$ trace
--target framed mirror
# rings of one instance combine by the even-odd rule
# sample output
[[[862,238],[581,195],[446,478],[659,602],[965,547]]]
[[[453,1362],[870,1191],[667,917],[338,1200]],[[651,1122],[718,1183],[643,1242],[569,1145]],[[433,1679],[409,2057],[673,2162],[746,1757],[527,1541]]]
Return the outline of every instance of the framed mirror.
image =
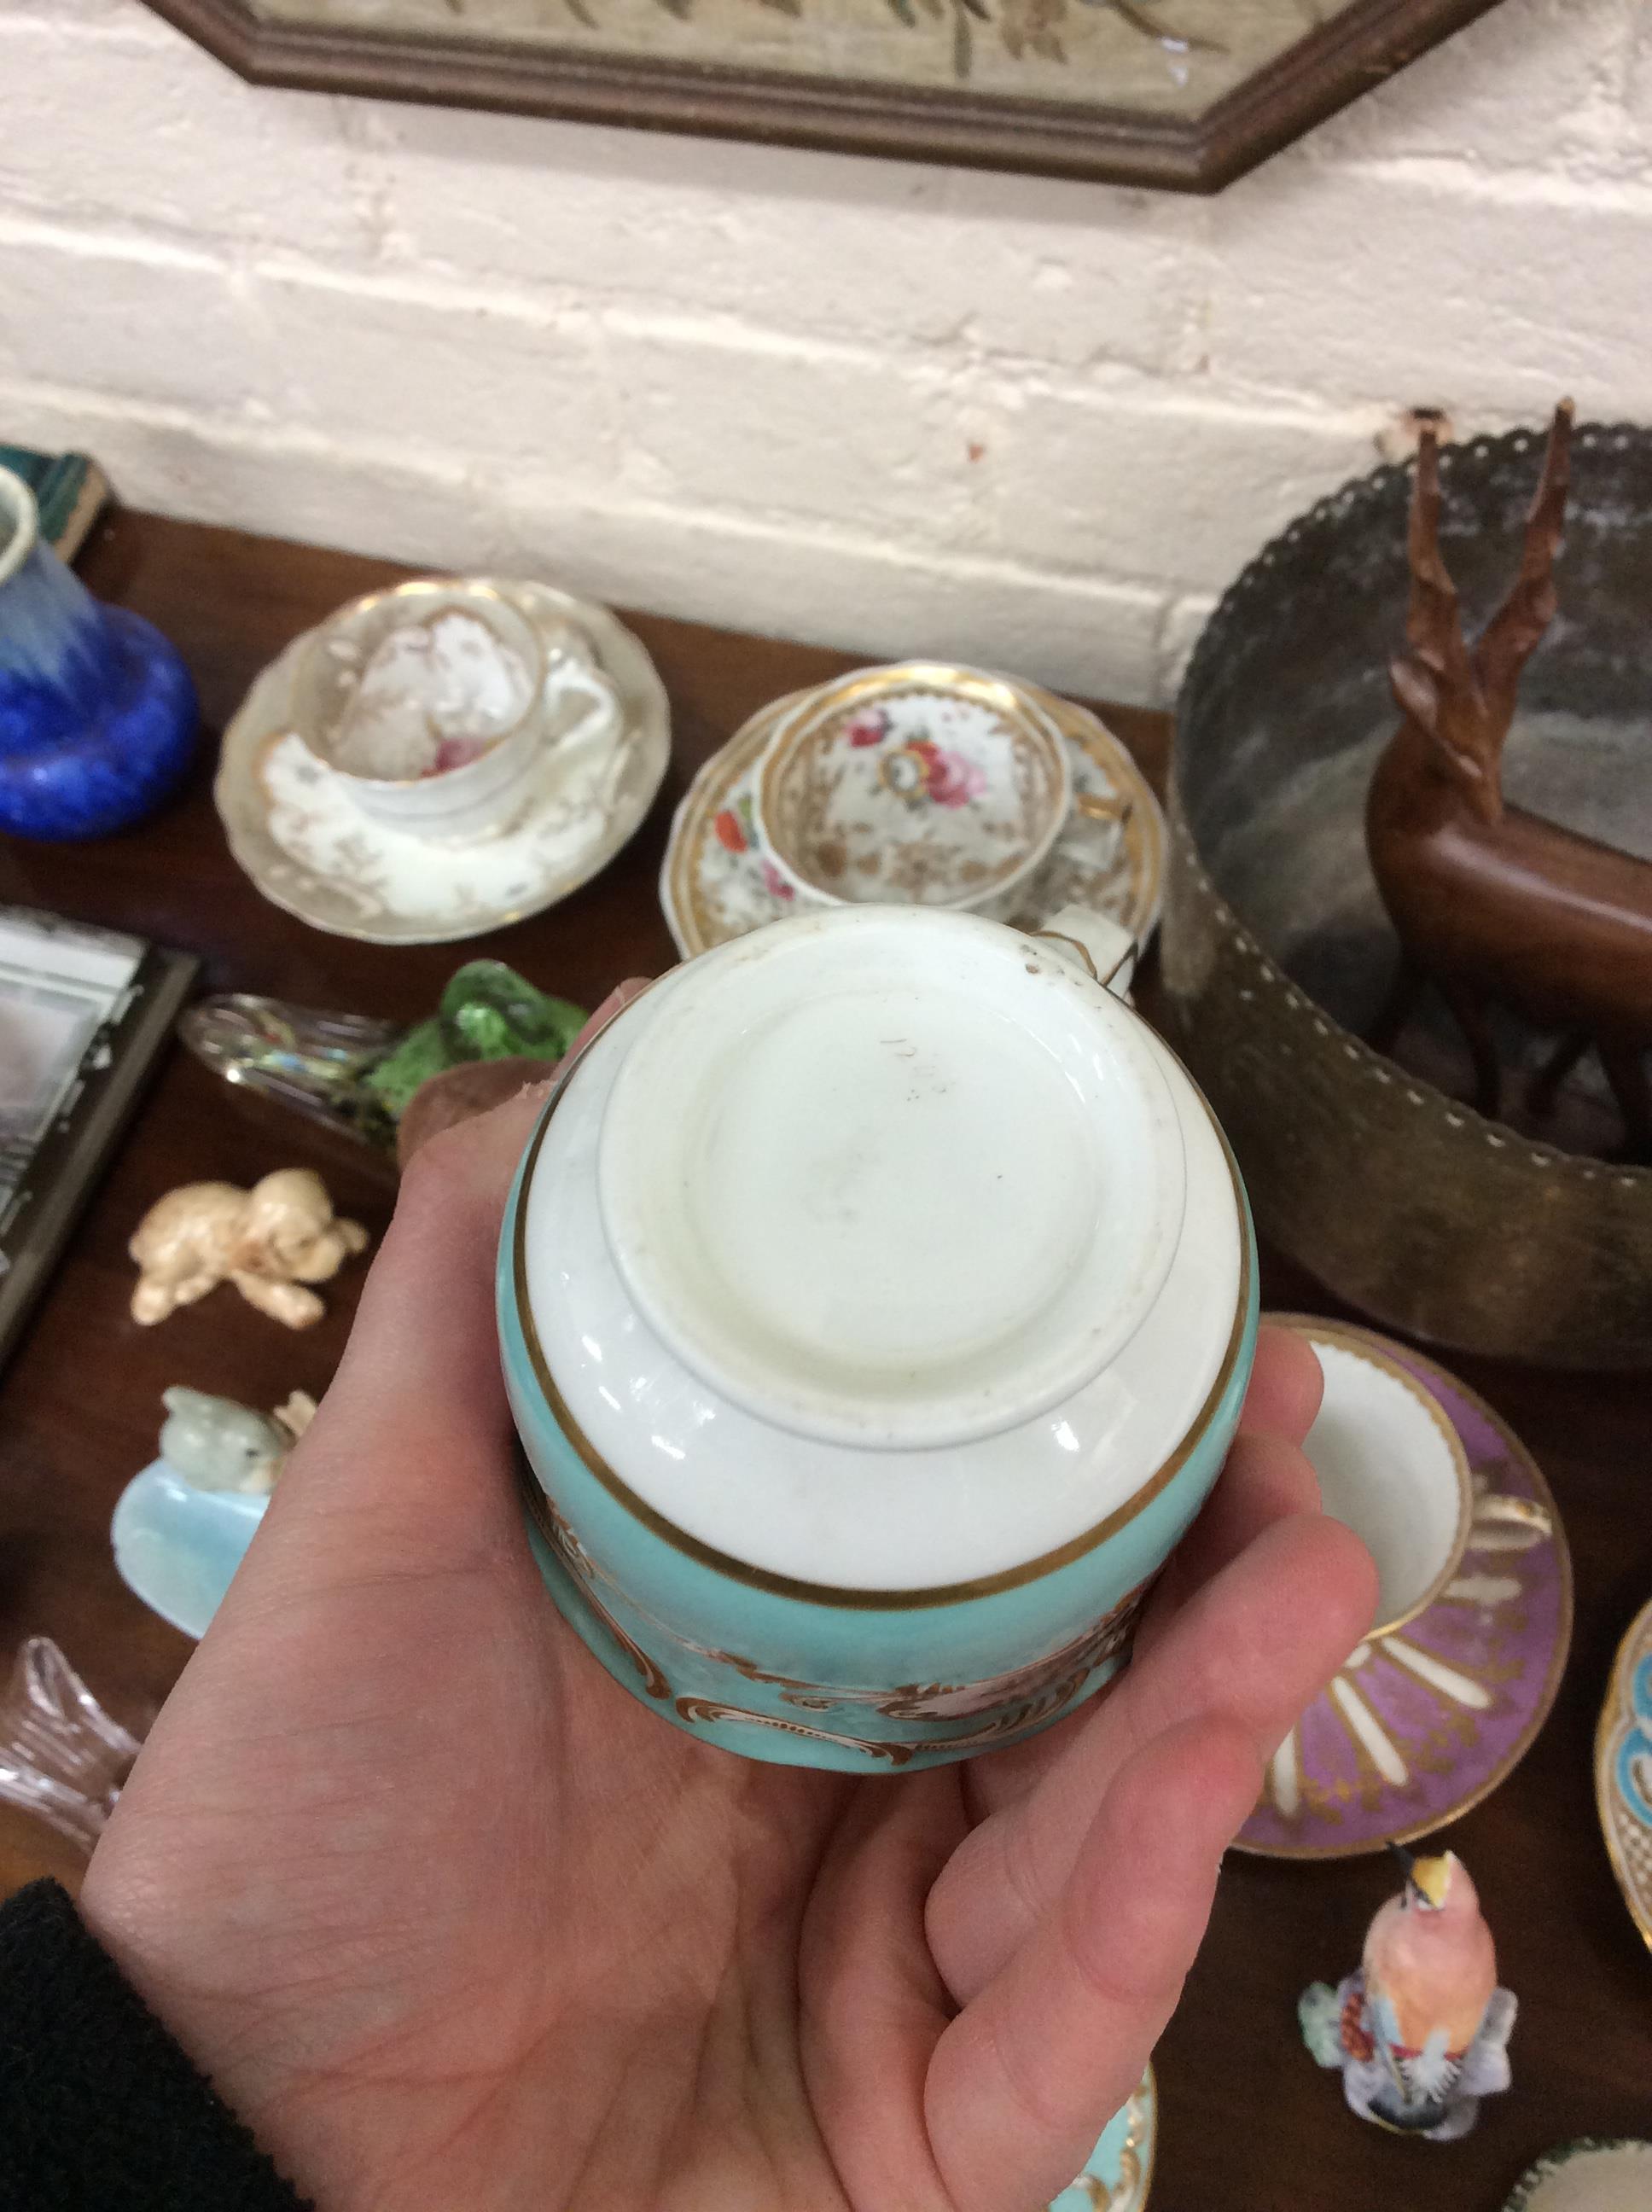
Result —
[[[1215,191],[1490,7],[1496,0],[149,0],[148,3],[252,82],[404,98],[1201,191]]]

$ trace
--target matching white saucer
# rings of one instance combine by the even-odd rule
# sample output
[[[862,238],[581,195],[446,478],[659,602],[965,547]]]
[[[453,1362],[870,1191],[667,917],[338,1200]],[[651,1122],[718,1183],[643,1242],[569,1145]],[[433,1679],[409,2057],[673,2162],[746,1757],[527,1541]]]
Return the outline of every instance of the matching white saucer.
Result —
[[[367,817],[350,798],[345,780],[314,757],[291,727],[295,678],[309,634],[295,641],[258,678],[225,731],[214,794],[234,856],[267,898],[319,929],[374,943],[433,943],[467,938],[512,924],[568,896],[613,859],[640,826],[667,769],[670,745],[669,708],[661,681],[642,645],[607,611],[532,580],[495,580],[495,588],[553,641],[576,630],[617,696],[618,711],[598,704],[551,746],[527,783],[517,816],[500,832],[465,843],[436,843]]]

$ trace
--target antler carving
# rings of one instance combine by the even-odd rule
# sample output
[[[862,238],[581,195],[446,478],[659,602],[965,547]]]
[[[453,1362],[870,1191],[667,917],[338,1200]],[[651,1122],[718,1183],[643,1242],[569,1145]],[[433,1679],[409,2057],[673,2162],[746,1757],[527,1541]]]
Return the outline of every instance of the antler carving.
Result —
[[[1436,430],[1425,423],[1420,439],[1408,533],[1408,557],[1412,582],[1406,629],[1409,651],[1396,657],[1390,672],[1394,696],[1403,712],[1432,742],[1436,766],[1461,785],[1475,812],[1489,824],[1502,818],[1500,756],[1512,721],[1520,674],[1556,611],[1552,568],[1563,533],[1570,476],[1570,441],[1574,407],[1569,399],[1557,408],[1538,491],[1527,516],[1521,568],[1514,585],[1471,653],[1463,636],[1461,603],[1438,544],[1441,496]]]
[[[1479,1109],[1497,1112],[1502,1079],[1488,1010],[1500,1005],[1562,1042],[1532,1094],[1534,1108],[1545,1109],[1587,1044],[1594,1044],[1618,1100],[1630,1149],[1652,1156],[1652,1094],[1644,1060],[1652,1045],[1652,864],[1503,804],[1500,764],[1524,667],[1557,611],[1553,573],[1569,489],[1571,403],[1557,409],[1513,586],[1471,651],[1464,641],[1458,594],[1439,550],[1440,483],[1436,434],[1426,426],[1419,450],[1408,531],[1410,592],[1406,649],[1393,661],[1390,678],[1404,717],[1378,762],[1367,799],[1365,833],[1375,877],[1402,946],[1401,968],[1371,1039],[1382,1050],[1393,1043],[1424,979],[1435,981],[1462,1030],[1474,1061]]]

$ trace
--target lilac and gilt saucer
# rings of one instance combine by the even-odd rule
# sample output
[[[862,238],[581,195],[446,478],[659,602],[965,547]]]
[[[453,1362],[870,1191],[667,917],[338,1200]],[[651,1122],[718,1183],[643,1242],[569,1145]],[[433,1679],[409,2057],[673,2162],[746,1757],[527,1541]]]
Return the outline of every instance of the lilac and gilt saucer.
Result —
[[[1263,1798],[1237,1838],[1237,1848],[1278,1859],[1333,1858],[1366,1854],[1444,1827],[1499,1786],[1529,1748],[1549,1711],[1569,1650],[1572,1619],[1571,1560],[1552,1496],[1529,1452],[1484,1401],[1431,1360],[1374,1331],[1296,1316],[1266,1316],[1269,1322],[1398,1364],[1429,1391],[1461,1441],[1472,1474],[1473,1503],[1466,1548],[1454,1576],[1436,1598],[1398,1630],[1362,1643],[1270,1762]]]
[[[1613,1867],[1632,1917],[1649,1947],[1652,1948],[1652,1602],[1648,1602],[1631,1624],[1616,1657],[1596,1735],[1595,1778],[1598,1811]]]
[[[1072,811],[1048,856],[1027,879],[1011,921],[1034,927],[1066,904],[1080,904],[1121,923],[1145,949],[1159,915],[1165,831],[1158,805],[1142,773],[1120,741],[1089,711],[1029,684],[1018,686],[1033,707],[1055,721],[1067,743],[1074,798]],[[805,691],[775,700],[757,713],[701,767],[676,812],[659,884],[663,914],[679,951],[687,958],[799,909],[800,896],[762,848],[754,816],[757,767],[778,725],[814,696]]]

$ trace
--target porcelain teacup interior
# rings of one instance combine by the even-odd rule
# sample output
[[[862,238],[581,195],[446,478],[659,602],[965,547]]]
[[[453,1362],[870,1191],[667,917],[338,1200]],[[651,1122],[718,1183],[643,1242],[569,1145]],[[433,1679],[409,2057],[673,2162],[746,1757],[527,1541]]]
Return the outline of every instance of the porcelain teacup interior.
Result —
[[[1101,976],[1125,977],[1130,946],[1112,924],[1069,910],[1035,939],[975,916],[890,907],[829,908],[769,926],[676,969],[630,1006],[580,1060],[552,1099],[519,1175],[501,1246],[500,1316],[506,1379],[525,1455],[524,1499],[544,1578],[570,1621],[615,1675],[678,1725],[752,1755],[872,1771],[956,1758],[1051,1722],[1117,1671],[1146,1589],[1212,1482],[1236,1419],[1254,1348],[1256,1291],[1248,1215],[1227,1147],[1181,1066]]]
[[[1469,1539],[1473,1502],[1472,1478],[1462,1442],[1438,1403],[1414,1376],[1359,1338],[1341,1336],[1333,1324],[1297,1319],[1292,1325],[1312,1342],[1324,1376],[1324,1397],[1304,1448],[1319,1479],[1324,1510],[1352,1528],[1372,1554],[1379,1576],[1378,1616],[1373,1636],[1387,1633],[1414,1618],[1441,1595],[1457,1571]]]
[[[861,672],[811,693],[778,724],[757,771],[753,810],[759,840],[779,871],[803,896],[831,904],[904,902],[935,908],[1007,911],[1016,891],[1048,854],[1071,810],[1072,791],[1069,750],[1052,717],[1018,685],[980,672],[917,661]]]
[[[307,746],[337,775],[360,812],[386,827],[429,840],[464,842],[504,829],[518,812],[546,750],[593,708],[615,710],[615,695],[572,631],[548,638],[496,587],[478,580],[419,580],[353,602],[318,629],[305,651],[293,686],[295,727]]]

